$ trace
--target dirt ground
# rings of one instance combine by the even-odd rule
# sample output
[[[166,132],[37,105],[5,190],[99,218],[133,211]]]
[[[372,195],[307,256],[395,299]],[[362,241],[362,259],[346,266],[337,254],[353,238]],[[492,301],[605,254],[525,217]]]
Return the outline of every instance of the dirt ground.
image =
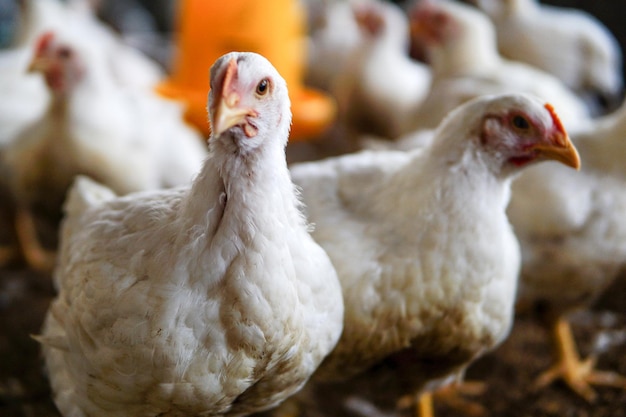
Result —
[[[498,350],[475,363],[468,372],[468,379],[487,382],[487,392],[472,399],[487,409],[487,416],[496,417],[626,417],[626,391],[609,388],[597,388],[598,398],[595,404],[589,404],[558,383],[539,391],[531,390],[532,380],[550,364],[551,352],[545,330],[536,320],[529,316],[518,318],[510,337]],[[52,402],[48,383],[44,375],[38,344],[29,336],[38,332],[53,292],[49,277],[19,267],[0,272],[0,417],[60,417]],[[574,315],[572,319],[577,339],[583,353],[596,352],[600,354],[599,369],[614,370],[626,376],[626,274],[624,274],[597,304],[593,310]],[[436,405],[437,417],[449,417],[465,415],[452,408]]]

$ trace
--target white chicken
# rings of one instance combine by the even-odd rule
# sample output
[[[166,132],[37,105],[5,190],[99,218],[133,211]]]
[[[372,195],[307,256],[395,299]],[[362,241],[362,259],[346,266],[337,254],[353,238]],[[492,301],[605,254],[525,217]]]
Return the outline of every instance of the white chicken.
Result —
[[[579,163],[578,157],[552,107],[526,95],[502,95],[475,99],[453,111],[440,125],[430,146],[408,152],[392,151],[371,151],[314,162],[292,165],[292,180],[301,187],[308,217],[315,225],[313,236],[330,255],[342,285],[345,305],[344,331],[337,346],[316,372],[312,389],[322,393],[316,402],[322,407],[339,405],[330,398],[345,400],[361,395],[363,400],[372,402],[384,412],[394,407],[387,393],[407,394],[414,390],[432,390],[461,375],[472,361],[496,347],[507,335],[511,325],[520,259],[519,247],[505,213],[513,177],[530,163],[552,158],[575,168]],[[346,403],[328,415],[346,414]]]
[[[107,67],[119,83],[128,88],[138,88],[151,87],[164,76],[162,70],[155,64],[138,52],[123,44],[119,38],[87,11],[73,6],[67,5],[57,0],[27,0],[22,3],[22,21],[11,38],[15,40],[9,48],[0,50],[0,148],[11,141],[19,130],[42,114],[47,106],[49,95],[42,78],[32,74],[27,74],[28,63],[32,57],[33,47],[38,37],[45,31],[53,30],[57,33],[63,33],[69,38],[89,39],[90,48],[100,50],[108,58],[98,63]]]
[[[355,130],[376,135],[390,139],[394,139],[410,130],[412,117],[429,91],[431,76],[428,66],[409,57],[409,44],[410,38],[408,18],[403,10],[396,5],[384,0],[369,0],[352,4],[354,17],[361,31],[363,40],[354,50],[336,79],[333,92],[337,99],[342,120]]]
[[[134,48],[124,43],[121,37],[103,23],[99,21],[90,8],[83,5],[84,1],[67,3],[59,0],[24,0],[25,13],[16,47],[30,47],[43,31],[53,31],[72,39],[81,39],[93,49],[99,50],[105,58],[98,64],[106,66],[120,84],[130,88],[150,89],[165,76],[161,67]]]
[[[550,101],[559,111],[562,121],[568,129],[590,117],[587,107],[579,97],[555,77],[526,64],[506,60],[499,55],[497,48],[495,30],[492,23],[486,15],[474,7],[451,0],[422,0],[413,5],[409,13],[413,37],[418,39],[424,45],[433,75],[433,79],[430,91],[414,120],[414,128],[434,128],[447,112],[469,99],[485,94],[514,93],[528,93]]]
[[[307,84],[330,92],[338,74],[340,74],[348,59],[362,41],[362,36],[353,15],[351,1],[341,0],[308,0],[306,4],[309,18],[317,20],[316,25],[311,25],[308,40],[306,78]]]
[[[529,169],[515,181],[508,213],[522,247],[522,270],[519,298],[520,309],[524,310],[535,303],[539,304],[551,331],[557,357],[554,365],[537,379],[537,385],[541,387],[560,377],[577,393],[591,403],[597,396],[590,384],[615,386],[626,389],[626,379],[614,373],[594,370],[596,357],[580,360],[568,321],[568,314],[577,309],[589,307],[615,279],[626,262],[626,172],[622,157],[626,154],[626,104],[612,115],[597,119],[572,132],[572,138],[585,162],[581,172],[572,172],[554,164],[545,164]]]
[[[623,163],[623,155],[626,155],[626,99],[618,109],[608,115],[590,120],[583,124],[573,131],[573,137],[579,145],[582,153],[584,151],[585,165],[593,172],[600,172],[622,180],[626,180],[626,164]]]
[[[0,51],[0,149],[12,141],[21,129],[41,116],[47,108],[49,97],[44,81],[39,75],[26,73],[32,56],[32,48],[17,48]]]
[[[64,416],[241,416],[276,405],[301,387],[336,342],[341,332],[343,307],[338,277],[326,253],[312,240],[286,165],[285,152],[291,117],[286,83],[267,60],[258,54],[232,52],[217,60],[211,70],[211,91],[208,105],[213,132],[209,142],[209,157],[191,186],[137,193],[116,199],[110,191],[79,177],[66,202],[67,215],[62,231],[62,245],[56,277],[59,293],[50,308],[40,338],[56,404]]]
[[[593,16],[581,10],[540,4],[539,0],[472,0],[490,16],[495,25],[499,50],[506,57],[532,65],[556,76],[564,83],[587,99],[599,98],[608,104],[616,104],[621,96],[623,85],[622,62],[622,52],[618,41],[608,28]],[[594,104],[594,110],[600,103]]]
[[[119,85],[102,61],[107,59],[106,54],[82,44],[78,40],[66,41],[50,31],[40,36],[36,46],[31,68],[41,72],[51,95],[48,109],[42,116],[20,131],[17,137],[6,145],[0,156],[9,173],[8,180],[16,200],[18,237],[26,259],[36,269],[49,270],[54,257],[38,246],[32,213],[56,225],[61,217],[61,206],[68,188],[77,174],[85,174],[109,186],[118,193],[172,186],[188,183],[199,170],[206,153],[200,134],[184,122],[180,105],[139,89],[130,89]]]

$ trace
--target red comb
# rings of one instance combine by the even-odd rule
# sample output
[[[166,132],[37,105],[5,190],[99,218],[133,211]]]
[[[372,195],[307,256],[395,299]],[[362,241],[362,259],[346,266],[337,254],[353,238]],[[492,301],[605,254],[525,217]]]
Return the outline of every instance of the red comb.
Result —
[[[384,25],[384,21],[380,14],[380,11],[375,4],[360,3],[356,3],[353,7],[353,13],[359,26],[369,34],[375,36],[380,32]]]
[[[39,55],[44,52],[43,51],[47,49],[54,38],[55,36],[54,32],[50,31],[45,31],[47,32],[42,33],[37,39],[35,46],[35,55]]]
[[[554,123],[558,130],[565,134],[566,134],[566,131],[559,117],[551,104],[547,103],[543,106],[547,109],[551,116]]]

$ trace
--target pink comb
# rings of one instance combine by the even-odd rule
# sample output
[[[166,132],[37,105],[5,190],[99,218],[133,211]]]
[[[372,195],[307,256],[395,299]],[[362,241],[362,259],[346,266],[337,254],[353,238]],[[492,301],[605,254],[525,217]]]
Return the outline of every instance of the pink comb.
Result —
[[[38,56],[42,54],[49,46],[55,36],[54,32],[50,31],[46,31],[40,35],[37,39],[35,46],[35,55]]]
[[[238,70],[236,58],[232,58],[228,63],[222,87],[222,94],[225,96],[229,96],[231,92],[235,89],[235,83],[238,76]]]

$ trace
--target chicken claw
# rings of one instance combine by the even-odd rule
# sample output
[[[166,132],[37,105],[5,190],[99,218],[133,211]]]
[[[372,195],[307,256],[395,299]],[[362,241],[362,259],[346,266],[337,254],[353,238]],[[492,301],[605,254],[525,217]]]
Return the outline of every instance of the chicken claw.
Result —
[[[37,271],[45,273],[51,272],[54,267],[56,257],[56,253],[45,249],[41,245],[37,236],[37,232],[34,220],[30,211],[23,209],[18,209],[15,216],[15,225],[17,237],[21,251],[28,265]]]
[[[555,380],[560,378],[576,393],[590,403],[594,402],[597,396],[591,385],[602,385],[626,389],[626,377],[610,371],[598,371],[594,369],[597,361],[596,357],[592,355],[586,359],[582,360],[579,355],[576,348],[570,325],[562,316],[556,322],[553,328],[553,335],[557,349],[557,362],[539,376],[534,384],[536,389],[544,388]]]
[[[486,409],[481,405],[472,401],[467,400],[462,396],[477,396],[483,394],[486,390],[486,384],[476,381],[466,382],[454,383],[432,392],[426,392],[419,394],[415,397],[407,396],[401,398],[398,403],[399,408],[407,408],[413,405],[416,405],[416,417],[433,417],[435,416],[433,403],[435,399],[443,402],[450,407],[460,412],[464,415],[474,417],[481,417],[487,414]]]

